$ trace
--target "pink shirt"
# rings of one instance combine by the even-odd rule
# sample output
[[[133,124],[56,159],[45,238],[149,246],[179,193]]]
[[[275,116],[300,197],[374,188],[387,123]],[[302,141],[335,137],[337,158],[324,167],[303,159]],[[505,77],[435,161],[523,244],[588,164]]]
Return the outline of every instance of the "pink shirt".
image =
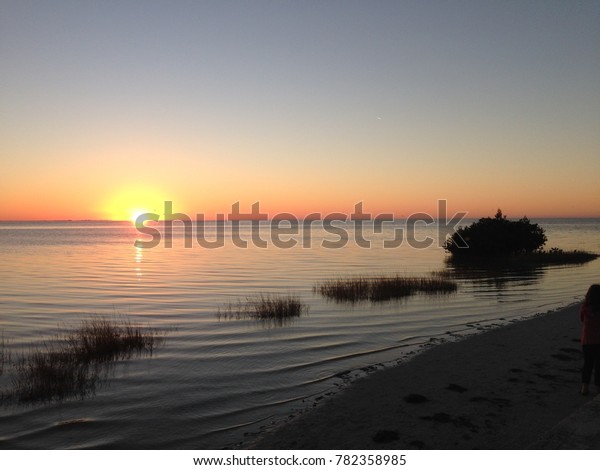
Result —
[[[582,322],[582,328],[581,343],[585,345],[588,344],[600,344],[600,311],[593,311],[588,307],[582,304],[580,308],[580,318]]]

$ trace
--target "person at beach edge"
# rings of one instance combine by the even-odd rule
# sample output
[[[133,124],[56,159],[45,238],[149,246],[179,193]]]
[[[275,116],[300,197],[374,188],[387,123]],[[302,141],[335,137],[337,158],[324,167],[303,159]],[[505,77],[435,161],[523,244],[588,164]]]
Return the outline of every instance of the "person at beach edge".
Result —
[[[581,394],[586,396],[589,392],[589,386],[592,374],[594,370],[594,382],[600,394],[600,284],[593,284],[588,290],[583,303],[580,308],[580,318],[582,322],[582,332],[581,339],[584,361],[582,372]]]

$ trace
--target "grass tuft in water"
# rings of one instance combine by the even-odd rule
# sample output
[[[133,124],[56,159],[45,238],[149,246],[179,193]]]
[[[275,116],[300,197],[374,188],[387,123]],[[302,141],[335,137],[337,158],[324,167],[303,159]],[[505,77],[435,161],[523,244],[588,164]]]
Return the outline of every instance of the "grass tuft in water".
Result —
[[[521,262],[531,262],[539,264],[560,265],[579,264],[583,264],[593,260],[597,259],[600,255],[591,252],[580,250],[564,250],[557,248],[552,248],[547,251],[538,251],[522,257]],[[518,256],[516,261],[519,261]]]
[[[83,322],[80,328],[66,335],[64,341],[68,350],[76,357],[79,362],[103,362],[128,358],[135,353],[145,353],[152,354],[155,347],[160,340],[156,331],[142,328],[133,325],[128,321],[116,321],[105,318],[95,317],[90,320]]]
[[[502,268],[531,268],[547,266],[576,265],[584,264],[599,258],[599,254],[582,250],[565,250],[555,247],[548,250],[540,250],[529,253],[520,253],[503,256],[488,256],[474,255],[458,256],[452,255],[446,259],[446,263],[450,265],[457,266],[489,267],[490,266]]]
[[[83,397],[93,394],[107,371],[107,367],[116,360],[127,359],[133,355],[152,354],[155,348],[163,341],[156,330],[134,326],[127,320],[110,319],[98,317],[94,317],[83,322],[80,327],[72,331],[66,331],[23,354],[17,356],[14,361],[6,360],[3,365],[10,369],[11,389],[2,393],[2,401],[28,402],[61,400],[70,397]],[[5,358],[5,348],[2,346],[2,358]]]
[[[235,319],[251,319],[267,321],[281,321],[301,316],[303,313],[308,311],[308,307],[298,297],[291,295],[281,296],[260,294],[258,296],[246,298],[245,302],[239,301],[235,303],[231,302],[224,307],[218,309],[217,318],[226,320]]]
[[[19,356],[13,366],[13,374],[11,378],[12,388],[6,395],[13,398],[19,402],[26,402],[62,400],[69,397],[77,397],[82,398],[95,392],[96,386],[100,379],[100,369],[97,365],[78,361],[76,356],[67,350],[55,350],[50,344],[32,350],[26,354]]]
[[[432,294],[447,294],[457,291],[457,283],[435,273],[428,277],[406,277],[398,275],[392,276],[382,276],[370,277],[362,276],[329,280],[315,286],[314,290],[324,296],[339,302],[355,302],[368,300],[374,302],[384,301],[403,298],[419,293]]]

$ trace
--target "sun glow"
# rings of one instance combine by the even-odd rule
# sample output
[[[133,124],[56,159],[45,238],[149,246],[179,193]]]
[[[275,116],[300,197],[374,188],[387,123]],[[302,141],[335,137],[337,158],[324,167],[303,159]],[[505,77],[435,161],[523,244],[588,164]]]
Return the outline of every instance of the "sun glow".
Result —
[[[131,216],[130,220],[135,223],[138,218],[139,217],[146,213],[150,213],[154,212],[147,209],[135,209],[131,211]]]
[[[138,217],[145,213],[154,213],[162,216],[165,199],[156,190],[145,188],[137,188],[122,191],[108,200],[104,206],[103,212],[108,219],[113,220],[131,221],[135,222]]]

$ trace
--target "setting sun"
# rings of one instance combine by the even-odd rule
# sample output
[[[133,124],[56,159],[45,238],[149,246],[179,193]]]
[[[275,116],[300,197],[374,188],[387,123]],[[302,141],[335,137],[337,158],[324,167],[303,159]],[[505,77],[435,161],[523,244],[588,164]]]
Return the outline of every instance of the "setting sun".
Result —
[[[160,195],[157,191],[147,188],[134,188],[121,191],[106,202],[103,208],[103,212],[108,219],[113,220],[126,220],[135,222],[138,216],[145,213],[151,213],[162,214],[164,202],[164,197]]]
[[[131,211],[131,216],[130,220],[135,223],[138,218],[140,216],[146,213],[154,212],[147,209],[135,209]]]

